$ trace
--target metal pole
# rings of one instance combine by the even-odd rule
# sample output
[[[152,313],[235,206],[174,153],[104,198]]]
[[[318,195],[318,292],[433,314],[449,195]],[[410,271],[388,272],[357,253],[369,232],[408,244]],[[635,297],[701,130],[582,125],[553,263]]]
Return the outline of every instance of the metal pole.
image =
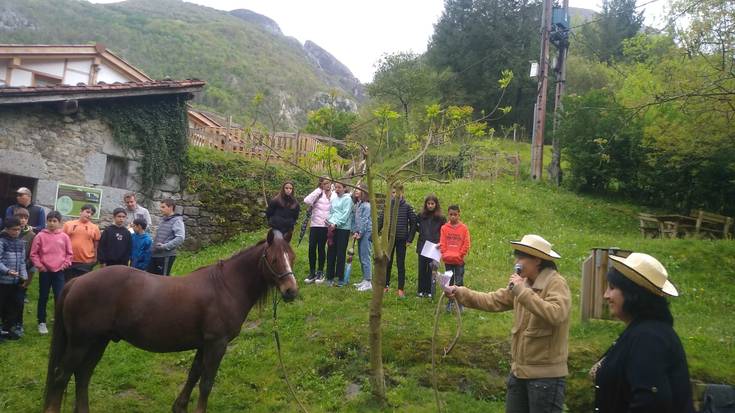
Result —
[[[549,40],[551,25],[552,4],[551,0],[544,0],[544,6],[542,15],[541,32],[541,49],[539,63],[539,78],[533,134],[531,160],[531,175],[534,180],[542,180],[543,151],[544,131],[545,123],[547,90],[548,86],[549,46]]]

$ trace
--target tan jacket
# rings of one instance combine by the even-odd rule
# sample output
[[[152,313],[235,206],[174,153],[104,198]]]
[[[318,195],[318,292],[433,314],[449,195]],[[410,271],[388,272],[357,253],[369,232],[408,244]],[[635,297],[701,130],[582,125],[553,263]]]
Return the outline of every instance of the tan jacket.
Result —
[[[511,289],[504,288],[488,293],[476,292],[464,287],[458,287],[454,295],[458,302],[468,307],[494,312],[514,310],[514,323],[511,331],[512,337],[511,350],[512,360],[511,371],[516,377],[526,379],[563,377],[567,375],[568,340],[570,317],[571,294],[565,279],[555,270],[548,268],[540,272],[532,287],[528,281]]]

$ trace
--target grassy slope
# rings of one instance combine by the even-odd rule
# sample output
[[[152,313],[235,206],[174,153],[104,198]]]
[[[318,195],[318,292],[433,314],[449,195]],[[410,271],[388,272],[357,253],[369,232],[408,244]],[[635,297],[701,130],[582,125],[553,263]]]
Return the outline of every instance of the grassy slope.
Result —
[[[682,295],[671,302],[676,326],[686,349],[693,378],[716,382],[735,383],[735,324],[728,321],[735,308],[733,273],[735,266],[735,241],[643,240],[639,235],[633,206],[584,197],[532,183],[503,181],[495,183],[458,180],[442,187],[432,183],[411,184],[407,189],[414,206],[426,192],[437,191],[444,206],[458,202],[473,236],[473,248],[468,259],[466,282],[471,288],[489,290],[504,286],[512,264],[508,242],[532,231],[549,238],[564,258],[558,262],[572,289],[574,304],[570,359],[571,372],[567,402],[573,411],[587,411],[591,393],[586,371],[623,328],[619,322],[596,321],[583,325],[579,322],[580,266],[592,246],[616,246],[651,253],[663,262]],[[368,295],[349,288],[341,289],[302,285],[301,298],[293,304],[279,306],[279,327],[287,369],[299,395],[311,411],[378,411],[369,399],[367,331]],[[443,361],[439,379],[449,411],[479,412],[502,411],[504,380],[508,370],[510,315],[469,311],[463,314],[463,335],[453,353]],[[409,253],[407,286],[410,298],[399,302],[393,289],[384,302],[384,352],[391,410],[402,411],[434,411],[430,369],[430,351],[434,304],[414,297],[416,283],[415,254]],[[259,411],[298,411],[288,393],[277,366],[270,308],[252,312],[241,336],[233,341],[222,364],[210,403],[212,412]],[[92,381],[91,396],[93,411],[167,411],[184,380],[193,352],[159,355],[136,350],[123,342],[109,347]],[[25,321],[29,334],[22,341],[0,345],[4,381],[0,393],[0,411],[33,411],[39,409],[49,339],[35,334],[34,309],[36,290],[34,286]],[[225,257],[240,248],[255,242],[260,234],[244,234],[236,240],[179,259],[176,272],[183,273]],[[448,343],[455,328],[454,319],[444,314],[440,323],[441,343]],[[297,250],[297,272],[303,276],[307,270],[306,241]],[[360,389],[354,394],[346,395],[352,382]],[[361,277],[356,264],[353,279]]]

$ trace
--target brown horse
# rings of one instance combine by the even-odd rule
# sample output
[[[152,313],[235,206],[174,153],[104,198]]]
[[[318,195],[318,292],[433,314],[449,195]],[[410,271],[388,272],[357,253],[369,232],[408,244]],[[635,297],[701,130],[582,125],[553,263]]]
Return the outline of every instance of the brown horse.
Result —
[[[185,384],[173,405],[173,412],[186,412],[192,390],[198,381],[200,391],[196,412],[205,412],[208,398],[221,360],[226,350],[227,343],[237,336],[250,309],[260,300],[264,300],[270,287],[278,287],[284,300],[291,301],[298,295],[298,287],[292,268],[295,255],[289,244],[290,233],[284,238],[281,232],[270,230],[266,239],[224,261],[201,268],[183,277],[166,277],[153,275],[130,267],[118,266],[105,267],[72,280],[65,286],[55,309],[55,319],[46,381],[44,412],[59,412],[64,392],[71,375],[75,375],[76,387],[75,412],[88,413],[88,387],[94,369],[110,340],[124,340],[140,348],[154,352],[173,352],[196,349],[196,354]]]

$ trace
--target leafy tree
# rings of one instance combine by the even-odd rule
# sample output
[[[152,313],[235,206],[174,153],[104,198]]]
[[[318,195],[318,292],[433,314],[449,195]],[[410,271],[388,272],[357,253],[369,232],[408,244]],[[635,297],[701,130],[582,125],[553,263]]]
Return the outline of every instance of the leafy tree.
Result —
[[[586,192],[597,192],[624,191],[633,188],[636,183],[636,171],[641,164],[643,155],[640,144],[642,132],[640,126],[626,109],[616,101],[611,92],[603,90],[594,90],[582,96],[569,96],[565,101],[565,110],[559,131],[563,144],[563,153],[569,163],[571,177],[566,181],[575,189]]]
[[[330,137],[341,140],[344,140],[349,133],[353,125],[359,116],[355,113],[339,110],[331,106],[324,106],[315,111],[310,111],[307,116],[307,124],[305,128],[306,132]]]
[[[582,44],[587,56],[609,64],[622,58],[623,54],[623,41],[636,35],[641,29],[643,20],[642,11],[638,12],[636,8],[636,0],[603,0],[601,13],[598,19],[582,27],[581,34],[584,40]]]
[[[370,96],[379,100],[396,104],[402,110],[405,120],[408,120],[410,110],[413,106],[433,99],[437,92],[437,88],[440,77],[425,61],[423,57],[416,54],[400,52],[383,56],[378,63],[373,82],[367,86],[367,91]]]
[[[538,32],[540,25],[541,1],[497,0],[446,0],[444,12],[437,23],[427,51],[428,62],[439,71],[449,72],[442,80],[440,88],[443,103],[472,106],[479,112],[491,112],[504,92],[514,110],[503,116],[499,123],[510,125],[516,123],[530,127],[537,88],[536,82],[526,76],[517,76],[505,91],[496,81],[505,68],[517,73],[528,74],[528,61],[538,59]]]

